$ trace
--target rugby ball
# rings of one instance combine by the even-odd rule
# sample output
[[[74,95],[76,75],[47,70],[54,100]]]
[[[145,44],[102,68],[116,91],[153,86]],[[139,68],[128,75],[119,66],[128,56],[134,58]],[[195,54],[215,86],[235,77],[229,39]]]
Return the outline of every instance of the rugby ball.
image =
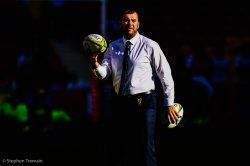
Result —
[[[167,113],[165,112],[162,113],[162,122],[165,126],[166,124],[168,128],[175,128],[181,121],[183,117],[184,111],[184,110],[181,104],[179,103],[174,103],[174,106],[177,112],[179,113],[180,117],[174,124],[169,122],[167,115]]]
[[[95,53],[99,53],[97,54],[105,52],[107,48],[107,43],[104,37],[98,34],[90,34],[86,36],[83,40],[83,51],[88,54]]]

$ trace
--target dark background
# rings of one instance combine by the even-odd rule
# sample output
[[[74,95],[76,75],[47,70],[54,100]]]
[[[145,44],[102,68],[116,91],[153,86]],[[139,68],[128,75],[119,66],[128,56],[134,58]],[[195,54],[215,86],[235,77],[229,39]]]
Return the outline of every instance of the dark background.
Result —
[[[157,136],[158,142],[160,165],[181,164],[203,165],[207,164],[220,165],[232,164],[243,165],[250,165],[247,157],[249,146],[249,123],[250,111],[248,106],[249,98],[250,54],[249,50],[250,34],[249,10],[246,1],[240,0],[235,1],[217,0],[177,0],[165,1],[157,0],[151,1],[133,0],[106,0],[105,30],[102,26],[102,1],[68,0],[26,0],[14,1],[0,0],[0,7],[0,96],[1,142],[0,159],[36,160],[41,159],[45,165],[66,163],[72,165],[102,165],[105,154],[106,131],[112,107],[112,97],[113,93],[110,80],[101,81],[92,76],[89,69],[88,58],[82,52],[82,41],[85,36],[91,33],[97,33],[103,35],[108,43],[115,39],[121,37],[118,20],[123,9],[130,8],[136,9],[140,15],[140,33],[158,42],[166,56],[172,68],[176,89],[176,101],[184,106],[184,118],[178,126],[171,130],[159,123]],[[190,67],[185,59],[189,55],[194,58]],[[52,119],[48,118],[47,114],[52,115]],[[209,50],[215,51],[209,55]],[[158,88],[159,92],[158,98],[162,95]]]

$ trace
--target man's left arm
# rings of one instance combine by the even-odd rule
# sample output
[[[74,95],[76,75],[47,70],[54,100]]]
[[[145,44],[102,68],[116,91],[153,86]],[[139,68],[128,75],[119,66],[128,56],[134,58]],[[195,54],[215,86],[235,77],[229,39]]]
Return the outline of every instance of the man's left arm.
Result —
[[[177,119],[178,121],[179,116],[177,112],[175,111],[174,102],[175,96],[174,85],[174,81],[172,75],[170,66],[163,52],[160,47],[156,42],[154,46],[154,51],[151,52],[155,53],[152,55],[152,60],[154,68],[155,71],[161,83],[163,89],[164,97],[164,104],[163,108],[168,114],[168,119],[171,123],[175,123]]]

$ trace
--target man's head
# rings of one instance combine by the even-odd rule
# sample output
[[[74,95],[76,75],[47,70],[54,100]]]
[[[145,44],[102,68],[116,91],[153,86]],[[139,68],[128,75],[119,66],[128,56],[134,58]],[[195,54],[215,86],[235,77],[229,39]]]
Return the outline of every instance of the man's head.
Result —
[[[125,11],[122,15],[122,17],[120,21],[120,23],[121,29],[124,35],[124,38],[128,40],[132,38],[137,34],[139,27],[140,23],[139,21],[139,17],[138,13],[134,10],[125,10]]]

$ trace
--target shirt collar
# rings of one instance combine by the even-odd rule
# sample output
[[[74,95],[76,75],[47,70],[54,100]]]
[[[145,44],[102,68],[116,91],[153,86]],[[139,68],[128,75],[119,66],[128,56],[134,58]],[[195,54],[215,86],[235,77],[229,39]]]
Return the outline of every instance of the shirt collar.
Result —
[[[124,44],[128,41],[129,41],[133,44],[131,45],[134,45],[138,39],[140,34],[139,33],[138,31],[137,33],[132,39],[128,40],[127,41],[124,37],[123,40]]]

